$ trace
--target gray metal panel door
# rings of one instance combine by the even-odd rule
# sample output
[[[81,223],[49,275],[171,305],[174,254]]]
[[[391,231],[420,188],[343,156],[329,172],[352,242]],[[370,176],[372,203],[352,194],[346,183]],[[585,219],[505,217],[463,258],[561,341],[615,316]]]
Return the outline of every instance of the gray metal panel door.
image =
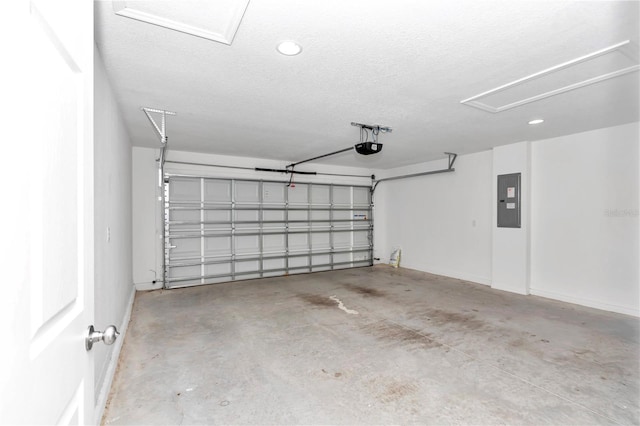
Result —
[[[521,173],[499,175],[497,178],[497,227],[521,228],[521,197],[520,193],[521,189]]]
[[[165,287],[176,287],[247,279],[372,265],[372,232],[370,187],[361,186],[297,183],[295,187],[288,187],[282,182],[183,176],[168,176],[165,180]]]

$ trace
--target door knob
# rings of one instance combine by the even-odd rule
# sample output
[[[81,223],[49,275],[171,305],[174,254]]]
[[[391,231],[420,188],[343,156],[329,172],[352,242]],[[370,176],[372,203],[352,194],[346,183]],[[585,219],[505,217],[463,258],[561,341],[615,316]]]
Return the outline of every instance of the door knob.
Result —
[[[117,339],[120,334],[115,326],[111,325],[106,328],[104,332],[98,331],[95,330],[92,324],[88,329],[87,337],[85,339],[85,346],[87,351],[90,351],[92,348],[94,343],[101,341],[107,345],[112,345]]]

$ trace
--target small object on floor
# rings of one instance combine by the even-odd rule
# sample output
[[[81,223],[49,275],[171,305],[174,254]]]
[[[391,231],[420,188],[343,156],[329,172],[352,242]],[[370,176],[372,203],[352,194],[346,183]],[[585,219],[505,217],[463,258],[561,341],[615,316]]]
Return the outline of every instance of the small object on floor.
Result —
[[[398,268],[400,263],[401,253],[401,249],[398,247],[394,248],[393,249],[390,258],[389,265],[395,268]]]

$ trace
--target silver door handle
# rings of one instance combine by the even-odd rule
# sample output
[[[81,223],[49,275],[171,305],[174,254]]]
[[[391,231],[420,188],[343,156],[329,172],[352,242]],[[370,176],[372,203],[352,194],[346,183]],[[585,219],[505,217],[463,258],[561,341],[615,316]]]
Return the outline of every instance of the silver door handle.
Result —
[[[111,325],[106,328],[104,332],[96,331],[92,324],[88,329],[87,337],[85,339],[85,347],[88,352],[92,349],[94,343],[101,341],[107,345],[112,345],[117,339],[120,334],[115,326]]]

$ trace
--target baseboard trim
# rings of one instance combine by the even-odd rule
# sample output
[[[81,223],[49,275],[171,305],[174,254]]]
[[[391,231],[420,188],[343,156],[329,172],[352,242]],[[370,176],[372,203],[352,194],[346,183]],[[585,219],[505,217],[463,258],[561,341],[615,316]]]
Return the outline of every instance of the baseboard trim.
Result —
[[[418,267],[411,265],[401,265],[400,266],[410,269],[417,270],[423,272],[449,277],[484,285],[491,286],[491,278],[459,271],[454,271],[436,268],[428,267]]]
[[[581,298],[544,290],[537,289],[532,287],[530,290],[530,294],[537,296],[555,300],[603,310],[632,316],[636,317],[640,317],[640,310],[618,305],[605,303],[588,299]]]
[[[162,282],[157,280],[154,284],[154,282],[148,282],[136,283],[134,284],[136,291],[144,291],[157,290],[162,288]]]
[[[523,295],[527,295],[531,294],[529,288],[529,291],[522,291],[521,287],[511,287],[508,285],[500,284],[502,283],[493,282],[491,285],[492,289]]]
[[[132,286],[132,290],[127,309],[121,323],[118,328],[120,335],[116,342],[106,371],[105,376],[94,411],[95,414],[94,425],[100,425],[106,406],[107,401],[111,388],[117,367],[120,354],[126,335],[131,316],[136,292],[136,288]]]

